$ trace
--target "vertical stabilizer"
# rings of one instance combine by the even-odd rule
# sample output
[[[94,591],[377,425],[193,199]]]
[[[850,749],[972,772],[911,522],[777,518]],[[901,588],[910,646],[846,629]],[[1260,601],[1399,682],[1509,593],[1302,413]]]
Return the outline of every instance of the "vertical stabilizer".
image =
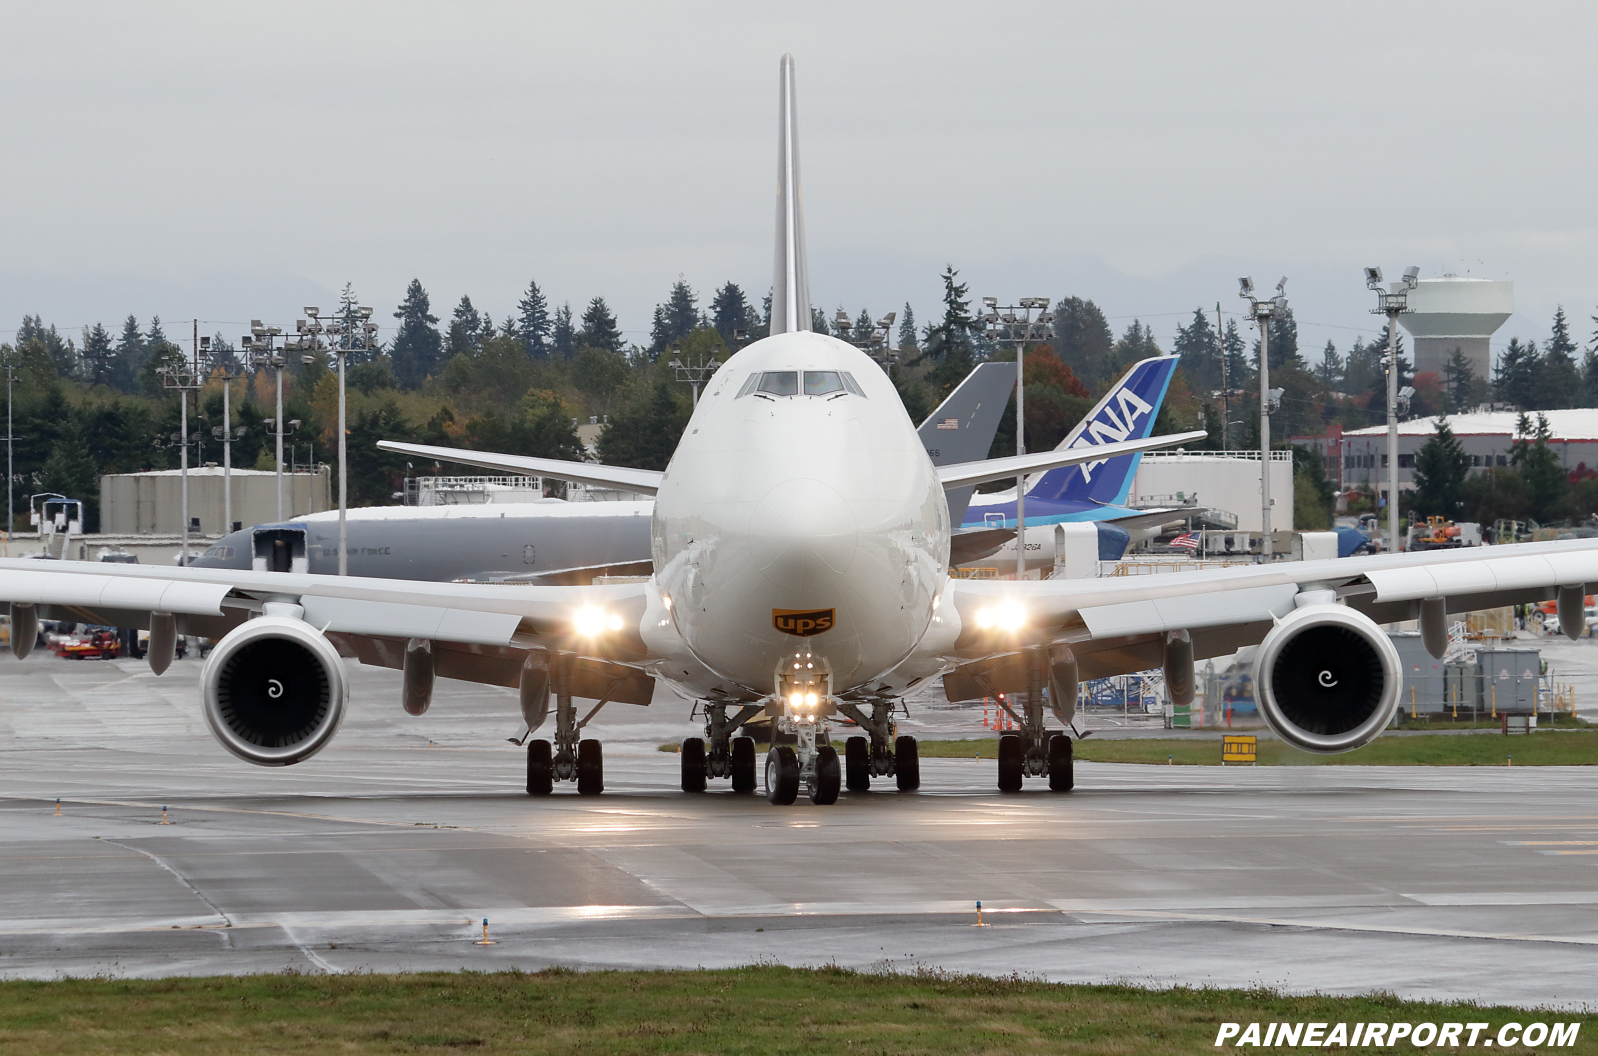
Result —
[[[771,334],[812,330],[803,227],[802,200],[800,188],[793,57],[785,54],[780,63],[779,92],[779,133],[775,265],[772,292]]]

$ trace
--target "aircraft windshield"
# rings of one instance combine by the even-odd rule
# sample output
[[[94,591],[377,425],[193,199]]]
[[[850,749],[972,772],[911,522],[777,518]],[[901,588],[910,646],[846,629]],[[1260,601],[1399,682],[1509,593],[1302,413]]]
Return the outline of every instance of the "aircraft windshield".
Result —
[[[766,371],[749,375],[735,398],[755,394],[771,397],[801,395],[799,371]],[[848,371],[802,371],[803,396],[829,396],[846,393],[864,397],[865,393]]]
[[[798,390],[798,373],[794,371],[769,371],[763,373],[758,387],[755,391],[776,396],[791,396],[796,394]]]
[[[804,371],[804,393],[808,396],[818,396],[847,391],[838,371]]]

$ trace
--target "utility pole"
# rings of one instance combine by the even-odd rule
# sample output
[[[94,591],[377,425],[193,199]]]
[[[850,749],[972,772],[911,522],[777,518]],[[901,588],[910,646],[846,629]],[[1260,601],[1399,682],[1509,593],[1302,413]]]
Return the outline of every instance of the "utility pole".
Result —
[[[1229,450],[1229,397],[1227,375],[1226,352],[1221,304],[1217,301],[1217,345],[1219,352],[1221,375],[1221,401],[1223,406],[1222,421],[1222,451]]]
[[[1387,375],[1388,519],[1387,552],[1392,553],[1399,551],[1398,521],[1399,511],[1398,464],[1398,423],[1400,402],[1404,402],[1407,413],[1408,396],[1414,391],[1406,386],[1401,394],[1398,387],[1397,330],[1398,316],[1412,310],[1407,305],[1407,293],[1418,285],[1418,267],[1411,266],[1405,272],[1402,280],[1391,284],[1385,291],[1382,287],[1382,273],[1380,267],[1366,267],[1365,272],[1367,288],[1378,294],[1378,307],[1372,310],[1372,314],[1386,315],[1388,338],[1385,366]]]
[[[1025,454],[1024,425],[1024,355],[1027,344],[1051,340],[1053,316],[1048,310],[1050,298],[1021,298],[1015,306],[1000,306],[996,298],[984,297],[983,304],[987,310],[983,317],[984,335],[997,342],[1011,344],[1015,351],[1017,368],[1016,401],[1016,456]],[[1025,473],[1016,477],[1017,580],[1025,579]]]
[[[1269,326],[1271,319],[1285,313],[1287,306],[1285,294],[1286,276],[1282,277],[1276,287],[1276,298],[1262,300],[1255,298],[1252,278],[1246,276],[1240,279],[1239,295],[1249,302],[1251,314],[1260,335],[1259,385],[1260,391],[1261,508],[1262,522],[1262,559],[1268,563],[1273,559],[1272,521],[1272,502],[1270,491],[1271,450],[1270,441],[1270,416],[1281,393],[1280,389],[1270,390],[1268,352]]]

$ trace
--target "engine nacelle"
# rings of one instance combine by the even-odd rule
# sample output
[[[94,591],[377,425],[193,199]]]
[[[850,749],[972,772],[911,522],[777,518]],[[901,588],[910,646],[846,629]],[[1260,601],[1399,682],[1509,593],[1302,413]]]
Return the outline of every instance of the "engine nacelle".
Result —
[[[1338,604],[1320,604],[1297,609],[1276,624],[1259,646],[1254,667],[1255,694],[1262,716],[1272,730],[1287,743],[1306,751],[1328,755],[1355,749],[1373,740],[1392,720],[1401,692],[1402,668],[1395,646],[1373,621],[1361,613]]]
[[[202,674],[202,706],[209,726],[224,747],[244,760],[263,766],[287,766],[306,760],[329,742],[343,720],[348,690],[343,661],[327,638],[303,621],[283,616],[265,616],[246,621],[223,637],[211,653]]]

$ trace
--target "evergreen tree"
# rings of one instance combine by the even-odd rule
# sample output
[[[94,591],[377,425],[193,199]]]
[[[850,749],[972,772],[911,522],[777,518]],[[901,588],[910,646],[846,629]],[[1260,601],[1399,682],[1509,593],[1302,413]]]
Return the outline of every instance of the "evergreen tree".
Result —
[[[1226,364],[1226,379],[1228,387],[1235,389],[1245,387],[1250,373],[1250,369],[1244,356],[1245,342],[1239,330],[1236,319],[1231,319],[1227,321],[1222,344],[1222,354]]]
[[[1475,377],[1472,362],[1463,352],[1461,347],[1456,347],[1445,364],[1442,373],[1446,413],[1463,413],[1480,403],[1481,381]]]
[[[114,372],[114,350],[111,337],[102,324],[97,322],[92,329],[86,326],[83,331],[83,377],[90,385],[111,384]]]
[[[1181,368],[1196,390],[1205,393],[1221,388],[1221,355],[1219,335],[1209,323],[1207,313],[1202,309],[1196,309],[1190,325],[1178,328],[1172,351],[1181,357]]]
[[[1142,325],[1139,320],[1134,319],[1113,348],[1113,358],[1118,372],[1143,359],[1161,356],[1162,352],[1157,344],[1150,329]]]
[[[1598,407],[1598,351],[1589,350],[1585,355],[1582,366],[1584,399],[1581,405],[1585,407]]]
[[[1523,410],[1535,408],[1539,396],[1540,354],[1535,341],[1522,342],[1517,338],[1512,338],[1499,358],[1494,379],[1494,387],[1498,400],[1510,403]]]
[[[1323,349],[1321,361],[1317,366],[1315,372],[1318,378],[1325,387],[1332,390],[1338,390],[1342,382],[1345,368],[1343,360],[1330,338]]]
[[[589,303],[582,316],[581,327],[576,340],[579,347],[596,348],[620,354],[623,344],[618,324],[602,296],[596,296]]]
[[[943,319],[938,325],[926,328],[923,358],[931,360],[935,365],[929,379],[935,399],[941,399],[971,371],[973,364],[973,335],[980,328],[971,313],[967,284],[957,282],[958,272],[948,265],[944,274]]]
[[[820,308],[812,307],[811,311],[812,317],[812,331],[819,334],[827,335],[832,333],[826,314]]]
[[[77,349],[71,341],[60,336],[53,324],[47,328],[43,323],[42,317],[25,315],[16,337],[16,344],[18,348],[31,344],[53,361],[57,374],[63,377],[75,377],[81,368]]]
[[[546,298],[534,281],[530,281],[527,291],[518,305],[517,329],[523,341],[528,357],[540,361],[548,359],[550,351],[550,334],[551,322]]]
[[[156,354],[169,344],[161,324],[160,317],[157,315],[152,317],[152,322],[144,338],[144,343],[149,353]]]
[[[402,386],[415,389],[437,370],[442,351],[442,339],[436,327],[439,318],[430,314],[430,298],[418,279],[413,279],[407,289],[406,298],[394,315],[400,322],[390,353],[394,371]]]
[[[463,295],[453,313],[445,346],[447,356],[463,355],[472,356],[480,350],[479,334],[483,327],[483,319],[471,303],[469,296]]]
[[[1056,302],[1053,347],[1061,359],[1094,391],[1105,391],[1114,379],[1115,370],[1112,360],[1113,334],[1102,312],[1093,301],[1077,297],[1065,297]]]
[[[1298,347],[1297,327],[1292,308],[1288,307],[1281,313],[1272,316],[1269,322],[1269,340],[1270,366],[1272,371],[1287,367],[1290,363],[1298,367],[1304,366]],[[1259,360],[1259,341],[1257,337],[1253,345],[1252,357],[1257,368]]]
[[[899,326],[898,335],[898,348],[906,350],[912,350],[916,348],[917,331],[913,307],[906,301]]]
[[[735,332],[739,329],[749,330],[750,307],[743,291],[737,284],[728,281],[715,295],[712,301],[712,324],[728,348],[736,349]]]
[[[654,315],[651,335],[650,358],[657,359],[669,347],[687,337],[700,322],[696,296],[683,277],[679,277],[672,287],[666,303],[657,306]]]
[[[1511,446],[1510,460],[1525,481],[1529,495],[1529,511],[1531,516],[1544,523],[1563,518],[1566,514],[1569,486],[1568,477],[1561,465],[1557,454],[1549,445],[1552,434],[1545,415],[1538,413],[1535,429],[1531,425],[1528,414],[1522,413],[1518,418],[1516,439]]]
[[[1416,487],[1411,496],[1411,508],[1417,517],[1440,516],[1458,520],[1463,503],[1463,488],[1471,467],[1471,458],[1444,418],[1438,418],[1437,430],[1416,453],[1414,471]]]
[[[147,350],[136,317],[130,314],[125,320],[123,330],[113,355],[112,385],[122,392],[134,392],[137,386],[137,380],[147,356]]]
[[[1571,337],[1568,323],[1563,308],[1559,305],[1553,323],[1551,337],[1545,345],[1536,386],[1538,397],[1537,405],[1539,409],[1546,409],[1575,406],[1582,394],[1583,380],[1575,358],[1577,347]]]
[[[576,349],[576,334],[574,329],[572,312],[568,301],[556,313],[551,336],[551,350],[557,357],[568,361],[572,359]]]
[[[669,462],[691,414],[691,397],[664,374],[658,374],[651,386],[633,386],[632,398],[611,415],[596,444],[600,460],[607,464],[664,471]]]

